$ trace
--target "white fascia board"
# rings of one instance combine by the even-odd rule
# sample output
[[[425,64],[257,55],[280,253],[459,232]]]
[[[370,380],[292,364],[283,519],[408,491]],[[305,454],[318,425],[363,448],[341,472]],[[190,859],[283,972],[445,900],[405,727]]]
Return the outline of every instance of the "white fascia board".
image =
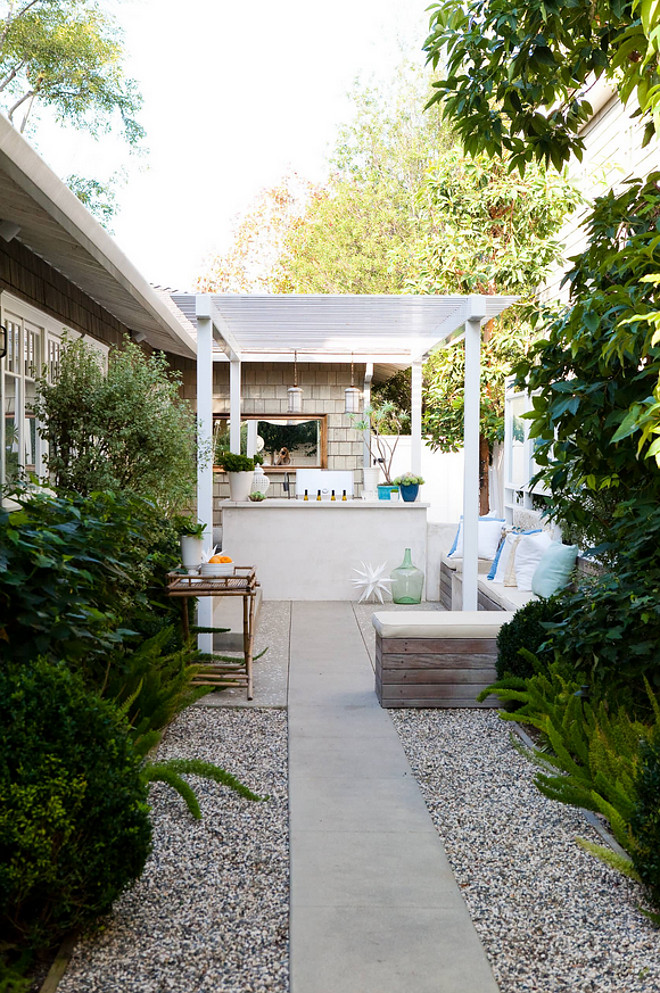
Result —
[[[7,120],[0,113],[0,166],[14,182],[111,275],[115,280],[139,305],[183,346],[191,358],[196,356],[196,341],[177,321],[148,282],[124,254],[108,233],[94,218],[73,193],[56,175],[44,161]],[[79,287],[92,298],[93,294],[87,287]],[[109,309],[106,302],[103,309]]]

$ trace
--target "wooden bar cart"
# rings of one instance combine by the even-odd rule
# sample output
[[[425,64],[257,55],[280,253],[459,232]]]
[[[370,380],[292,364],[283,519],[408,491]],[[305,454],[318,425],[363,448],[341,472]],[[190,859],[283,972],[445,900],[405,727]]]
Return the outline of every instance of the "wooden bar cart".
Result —
[[[183,633],[188,639],[190,631],[189,627],[187,599],[207,596],[220,597],[243,597],[243,659],[238,658],[234,661],[214,661],[201,664],[204,670],[192,679],[194,685],[211,685],[219,687],[246,687],[248,700],[253,699],[253,651],[255,604],[258,584],[254,567],[234,566],[232,574],[220,577],[205,577],[174,572],[167,575],[167,590],[169,596],[182,598]]]

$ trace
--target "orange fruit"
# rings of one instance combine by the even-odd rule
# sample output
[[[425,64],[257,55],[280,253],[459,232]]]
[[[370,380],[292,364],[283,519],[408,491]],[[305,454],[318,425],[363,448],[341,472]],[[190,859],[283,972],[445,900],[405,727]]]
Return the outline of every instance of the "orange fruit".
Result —
[[[209,559],[209,563],[230,563],[233,561],[230,557],[223,555],[214,555]]]

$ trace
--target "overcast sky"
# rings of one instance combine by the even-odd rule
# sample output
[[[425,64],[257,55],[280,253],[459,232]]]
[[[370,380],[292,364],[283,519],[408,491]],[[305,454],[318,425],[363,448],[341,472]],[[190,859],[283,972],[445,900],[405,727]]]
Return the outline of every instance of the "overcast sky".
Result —
[[[145,100],[141,120],[146,128],[149,154],[140,170],[136,162],[129,164],[129,182],[120,195],[121,213],[113,222],[116,241],[150,281],[188,290],[208,254],[227,245],[234,216],[246,207],[259,190],[274,183],[290,168],[314,180],[322,179],[325,155],[338,125],[351,114],[346,95],[356,77],[386,77],[405,52],[420,51],[428,21],[425,0],[278,0],[175,0],[121,0],[115,10],[125,30],[130,73],[138,80]],[[83,139],[72,133],[54,143],[43,132],[38,146],[61,176],[74,171],[103,178],[111,169],[116,151],[108,141],[90,153]]]

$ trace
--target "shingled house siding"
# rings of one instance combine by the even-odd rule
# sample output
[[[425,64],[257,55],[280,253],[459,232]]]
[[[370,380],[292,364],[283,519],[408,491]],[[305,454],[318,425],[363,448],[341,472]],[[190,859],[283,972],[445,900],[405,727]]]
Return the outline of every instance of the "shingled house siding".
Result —
[[[16,240],[9,243],[0,241],[0,289],[8,291],[51,316],[73,330],[89,335],[109,345],[119,344],[129,329],[55,269]]]

